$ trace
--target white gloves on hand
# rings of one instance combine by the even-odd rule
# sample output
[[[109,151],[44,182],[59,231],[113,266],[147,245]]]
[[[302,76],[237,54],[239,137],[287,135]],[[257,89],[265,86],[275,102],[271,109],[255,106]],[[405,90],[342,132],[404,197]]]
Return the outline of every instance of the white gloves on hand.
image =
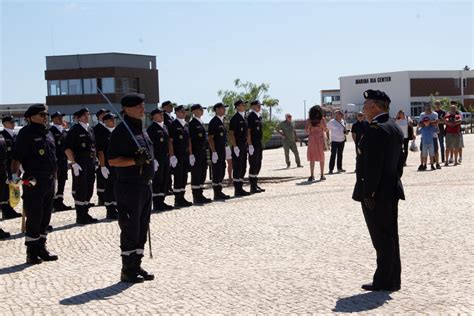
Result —
[[[212,152],[212,159],[211,157],[212,163],[216,164],[218,160],[218,156],[217,152]]]
[[[189,158],[189,162],[190,166],[194,166],[195,162],[195,157],[194,155],[190,155]]]
[[[239,157],[240,153],[240,149],[238,147],[234,147],[233,150],[236,157]]]
[[[75,163],[74,163],[70,166],[72,167],[74,176],[79,176],[79,175],[82,170],[81,166],[79,164]]]
[[[176,156],[171,156],[170,159],[170,164],[172,168],[175,168],[177,164],[178,160],[177,160]]]
[[[105,179],[108,179],[110,173],[107,167],[106,166],[102,166],[100,170],[102,175]]]
[[[248,151],[249,149],[249,155],[253,155],[255,150],[253,145],[249,145]]]
[[[153,159],[154,168],[154,172],[157,172],[159,166],[159,162],[155,159],[154,161]]]

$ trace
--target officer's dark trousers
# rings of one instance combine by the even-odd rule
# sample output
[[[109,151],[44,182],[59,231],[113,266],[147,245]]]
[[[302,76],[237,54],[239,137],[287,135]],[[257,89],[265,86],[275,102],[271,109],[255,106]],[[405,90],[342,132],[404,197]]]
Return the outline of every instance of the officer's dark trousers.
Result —
[[[75,202],[76,210],[78,217],[86,215],[88,211],[89,206],[89,202],[93,194],[93,190],[95,174],[95,169],[94,160],[89,157],[76,157],[76,162],[81,166],[82,170],[79,175],[80,176],[75,176],[73,171],[73,190]]]
[[[222,191],[222,182],[225,176],[226,162],[226,154],[225,149],[224,147],[221,151],[217,152],[218,156],[218,159],[216,163],[212,163],[212,185],[214,190]]]
[[[57,208],[63,207],[62,206],[64,198],[64,194],[65,184],[67,180],[68,176],[68,165],[67,160],[61,160],[57,162],[58,169],[57,170],[57,184],[56,191],[54,197],[54,207]]]
[[[331,142],[331,152],[329,166],[329,171],[333,171],[335,165],[336,159],[337,157],[337,169],[340,170],[342,169],[342,165],[343,153],[345,142]]]
[[[409,145],[409,140],[408,138],[404,138],[403,145],[403,151],[404,163],[406,163],[408,155]]]
[[[362,207],[364,216],[377,257],[377,268],[373,278],[373,283],[375,286],[386,287],[400,286],[401,278],[401,268],[399,244],[398,229],[398,200],[394,201],[377,201],[375,209],[371,210],[367,209],[362,202]]]
[[[196,160],[194,166],[191,167],[191,189],[200,191],[204,188],[204,184],[206,179],[208,163],[207,165],[207,153],[205,150],[194,154]]]
[[[105,184],[103,199],[104,201],[104,205],[108,211],[114,211],[116,208],[117,204],[115,196],[115,192],[116,172],[115,168],[110,166],[107,166],[107,167],[109,171],[109,175],[107,179],[104,178]]]
[[[143,255],[144,251],[144,246],[147,240],[147,233],[150,219],[151,209],[152,188],[148,181],[138,182],[128,182],[124,180],[117,180],[115,184],[115,194],[117,202],[118,218],[118,222],[121,230],[120,239],[121,256],[139,255]]]
[[[232,150],[232,159],[233,179],[233,184],[235,188],[242,188],[244,179],[246,173],[247,165],[247,146],[245,145],[240,145],[239,148],[240,150],[239,157],[236,156],[233,147]]]
[[[31,187],[27,186],[23,186],[23,194],[22,196],[26,219],[25,245],[29,248],[34,248],[38,249],[45,245],[47,236],[47,228],[50,222],[53,204],[54,186],[54,180],[52,175],[48,177],[46,176],[41,177],[34,175],[33,176],[37,181],[35,186]]]
[[[98,198],[99,202],[105,201],[104,200],[106,183],[106,179],[103,176],[101,172],[100,167],[96,169],[95,168],[96,177],[96,191]],[[95,167],[95,163],[94,166]]]
[[[262,162],[263,156],[263,149],[260,145],[259,147],[254,146],[254,151],[253,155],[249,155],[249,181],[252,187],[257,185],[258,178],[258,175],[261,169]]]
[[[0,205],[4,214],[4,215],[9,212],[12,208],[9,204],[9,190],[7,182],[6,184],[7,179],[7,175],[6,171],[0,174]]]
[[[185,188],[187,183],[189,167],[189,155],[185,155],[177,157],[178,162],[176,166],[173,170],[174,178],[173,189],[173,193],[177,196],[184,196],[186,190]]]
[[[164,202],[165,197],[168,190],[169,184],[168,182],[170,173],[170,168],[168,156],[164,159],[158,159],[159,166],[157,171],[154,176],[152,185],[153,191],[153,207],[155,208],[159,205]]]

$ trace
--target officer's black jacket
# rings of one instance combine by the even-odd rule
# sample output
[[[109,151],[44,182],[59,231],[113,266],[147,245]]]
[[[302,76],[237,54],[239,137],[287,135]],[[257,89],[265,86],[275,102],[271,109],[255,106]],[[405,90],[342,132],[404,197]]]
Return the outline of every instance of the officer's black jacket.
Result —
[[[189,155],[189,124],[186,122],[184,126],[176,118],[171,124],[169,130],[169,136],[172,140],[172,143],[175,156],[184,156]]]
[[[164,120],[164,124],[169,130],[169,126],[170,127],[172,122],[176,120],[177,119],[173,119],[168,113],[164,112],[163,116]]]
[[[7,158],[6,153],[7,155],[6,149],[6,145],[4,137],[0,134],[0,175],[4,176],[5,175],[6,177],[6,162]]]
[[[138,149],[137,145],[130,134],[123,122],[120,122],[111,134],[108,149],[108,159],[111,160],[119,157],[132,158],[136,157]],[[139,183],[147,183],[154,177],[154,168],[153,161],[140,166],[135,165],[127,167],[115,167],[116,170],[117,180],[120,180]],[[132,131],[140,146],[146,148],[152,157],[154,159],[152,142],[142,124],[142,120],[131,118],[125,115],[124,119]]]
[[[111,131],[105,127],[103,125],[103,129],[98,130],[98,136],[96,133],[96,147],[97,151],[103,151],[104,155],[105,162],[105,166],[110,167],[110,166],[108,162],[108,150],[110,139]]]
[[[359,151],[357,157],[356,171],[357,179],[352,198],[357,201],[361,201],[365,198],[375,198],[376,201],[394,201],[400,199],[405,199],[402,183],[400,179],[403,173],[404,160],[402,151],[403,141],[403,133],[393,119],[389,118],[389,114],[383,114],[372,121],[362,138],[359,144]]]
[[[9,175],[10,175],[11,171],[11,159],[13,147],[15,143],[17,135],[15,135],[11,136],[9,132],[4,129],[0,132],[3,136],[5,141],[6,151],[6,160],[7,158],[6,165],[6,169]]]
[[[206,148],[207,150],[208,143],[206,131],[204,125],[195,118],[193,118],[189,123],[189,131],[191,142],[192,147],[192,151],[194,155],[205,154]]]
[[[245,146],[247,143],[247,132],[248,128],[247,121],[241,114],[237,112],[233,116],[230,121],[229,128],[230,131],[233,131],[235,139],[236,145],[240,147],[241,146]]]
[[[75,123],[68,132],[66,136],[65,143],[65,149],[69,149],[73,151],[76,159],[85,157],[90,158],[94,158],[96,150],[95,137],[93,131],[90,127],[86,130],[80,123]]]
[[[25,172],[24,176],[27,177],[31,176],[38,177],[52,177],[56,171],[56,165],[55,144],[53,136],[43,124],[31,123],[19,130],[12,153],[12,159],[20,162]]]
[[[216,152],[221,153],[225,153],[225,149],[227,144],[227,131],[224,124],[218,116],[214,116],[210,121],[209,123],[208,130],[208,135],[213,137]]]
[[[158,160],[160,165],[169,163],[169,151],[168,144],[169,140],[168,129],[164,124],[162,128],[158,123],[154,122],[148,127],[147,132],[153,144],[155,158]]]
[[[103,150],[104,144],[107,142],[110,135],[110,131],[108,130],[106,126],[99,122],[98,124],[97,124],[92,128],[93,130],[96,143],[96,147],[97,151],[102,150]],[[99,149],[99,143],[101,143],[103,149]]]
[[[52,125],[49,129],[54,138],[56,150],[56,157],[58,161],[67,161],[67,157],[65,153],[65,141],[67,133],[68,132],[64,129],[63,128],[62,133],[56,126]]]
[[[261,117],[256,114],[256,113],[252,111],[247,117],[248,129],[250,129],[250,135],[252,144],[254,147],[261,148],[262,146],[262,142],[263,130],[262,121]]]

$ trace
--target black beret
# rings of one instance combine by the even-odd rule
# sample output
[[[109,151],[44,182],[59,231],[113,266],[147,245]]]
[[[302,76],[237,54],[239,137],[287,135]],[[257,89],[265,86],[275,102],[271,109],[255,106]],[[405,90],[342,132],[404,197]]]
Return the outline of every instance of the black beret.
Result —
[[[166,101],[162,103],[162,108],[165,106],[171,105],[172,107],[173,103],[170,101]]]
[[[262,105],[259,100],[255,100],[250,103],[252,106],[255,105]]]
[[[30,106],[29,106],[27,110],[25,111],[24,116],[26,118],[36,115],[42,112],[47,110],[47,107],[43,104],[34,104]],[[3,118],[2,121],[3,123]]]
[[[373,90],[369,89],[364,92],[364,98],[367,99],[377,100],[384,101],[390,103],[391,101],[389,97],[383,91],[377,90]]]
[[[101,115],[105,113],[109,113],[110,111],[111,110],[103,109],[104,108],[100,109],[96,112],[96,116],[97,118]]]
[[[234,103],[234,107],[237,107],[242,104],[246,104],[246,102],[242,100],[238,99],[240,100],[238,100]]]
[[[90,112],[89,111],[88,108],[84,107],[79,110],[73,113],[74,116],[78,118],[85,114],[86,113]]]
[[[150,112],[150,116],[152,117],[156,114],[163,113],[163,111],[164,110],[157,108],[155,109]]]
[[[193,104],[191,107],[191,111],[193,111],[197,109],[206,109],[206,107],[203,107],[199,104]]]
[[[224,107],[225,108],[229,106],[227,105],[225,105],[221,102],[217,103],[213,106],[214,111],[218,108]]]
[[[61,119],[64,115],[64,114],[58,111],[56,113],[55,111],[52,115],[51,113],[51,119],[53,119],[57,117],[61,117]]]
[[[10,115],[5,115],[7,116],[3,116],[2,119],[2,123],[7,122],[13,122],[14,120],[14,118]]]
[[[183,110],[188,111],[188,108],[187,107],[183,105],[180,105],[175,107],[175,112],[177,112]]]
[[[123,107],[134,107],[144,102],[145,98],[145,96],[144,94],[134,93],[130,93],[126,95],[121,99],[121,103]]]
[[[112,113],[108,112],[103,116],[102,121],[103,119],[103,121],[111,119],[115,119],[116,117],[116,115]]]

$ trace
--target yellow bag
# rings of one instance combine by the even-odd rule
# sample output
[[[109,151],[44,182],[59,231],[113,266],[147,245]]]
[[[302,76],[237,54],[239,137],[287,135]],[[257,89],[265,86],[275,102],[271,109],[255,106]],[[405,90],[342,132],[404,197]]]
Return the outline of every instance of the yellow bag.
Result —
[[[19,204],[21,197],[20,188],[18,184],[9,183],[8,185],[9,187],[9,203],[12,208],[14,208]]]

